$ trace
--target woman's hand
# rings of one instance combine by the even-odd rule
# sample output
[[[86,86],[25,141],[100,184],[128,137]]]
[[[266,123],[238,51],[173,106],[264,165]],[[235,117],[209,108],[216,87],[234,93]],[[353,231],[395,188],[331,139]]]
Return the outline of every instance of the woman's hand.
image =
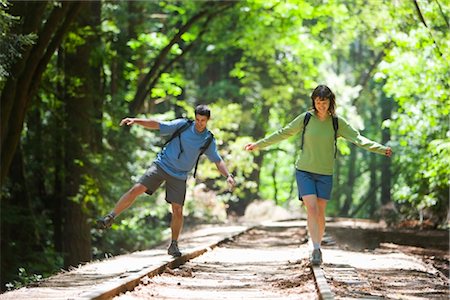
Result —
[[[387,157],[391,157],[392,153],[393,153],[391,147],[387,147],[386,152],[385,150],[385,154]]]
[[[250,143],[246,145],[245,145],[244,149],[247,151],[252,151],[258,149],[258,145],[257,147],[256,143]]]

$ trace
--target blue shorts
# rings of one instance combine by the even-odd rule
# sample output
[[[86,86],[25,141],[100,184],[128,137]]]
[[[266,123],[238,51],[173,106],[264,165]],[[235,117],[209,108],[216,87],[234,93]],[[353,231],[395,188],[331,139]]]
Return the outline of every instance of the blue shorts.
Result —
[[[296,170],[296,178],[298,190],[299,198],[301,201],[303,196],[310,195],[315,195],[319,198],[326,200],[330,199],[333,182],[333,175],[323,175],[309,172],[305,171]]]

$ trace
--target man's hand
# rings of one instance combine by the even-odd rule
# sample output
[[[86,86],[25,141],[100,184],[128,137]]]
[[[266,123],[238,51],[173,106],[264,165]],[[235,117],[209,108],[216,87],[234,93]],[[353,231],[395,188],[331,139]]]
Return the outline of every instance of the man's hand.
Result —
[[[244,146],[246,147],[244,149],[248,151],[252,151],[258,149],[258,145],[257,147],[256,143],[250,143]]]
[[[228,175],[227,179],[226,179],[229,186],[229,190],[232,191],[233,191],[236,185],[236,183],[232,175]]]
[[[133,118],[127,118],[129,117],[122,119],[120,123],[120,126],[126,125],[130,126],[134,124],[135,123],[135,119]]]
[[[387,157],[391,157],[392,153],[393,153],[391,147],[388,147],[385,152],[385,154]]]

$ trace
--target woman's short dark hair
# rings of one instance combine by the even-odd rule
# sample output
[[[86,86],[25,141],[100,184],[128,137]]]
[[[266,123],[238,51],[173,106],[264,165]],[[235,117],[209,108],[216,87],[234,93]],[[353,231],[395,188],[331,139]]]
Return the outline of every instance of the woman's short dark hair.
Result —
[[[203,105],[198,105],[195,109],[195,115],[199,115],[206,116],[209,120],[211,114],[210,110],[207,105],[205,105],[201,104]]]
[[[327,99],[330,101],[329,111],[331,115],[335,115],[336,104],[335,99],[335,95],[328,86],[324,85],[318,85],[314,90],[311,95],[312,105],[315,111],[317,111],[316,109],[314,100],[317,98],[324,100]]]

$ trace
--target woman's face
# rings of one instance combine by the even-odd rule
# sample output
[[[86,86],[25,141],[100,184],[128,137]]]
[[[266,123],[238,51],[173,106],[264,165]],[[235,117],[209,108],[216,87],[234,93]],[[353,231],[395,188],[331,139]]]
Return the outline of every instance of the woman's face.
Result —
[[[330,100],[326,98],[322,98],[318,97],[316,99],[315,97],[314,104],[315,108],[320,114],[324,114],[328,112],[330,105]]]

